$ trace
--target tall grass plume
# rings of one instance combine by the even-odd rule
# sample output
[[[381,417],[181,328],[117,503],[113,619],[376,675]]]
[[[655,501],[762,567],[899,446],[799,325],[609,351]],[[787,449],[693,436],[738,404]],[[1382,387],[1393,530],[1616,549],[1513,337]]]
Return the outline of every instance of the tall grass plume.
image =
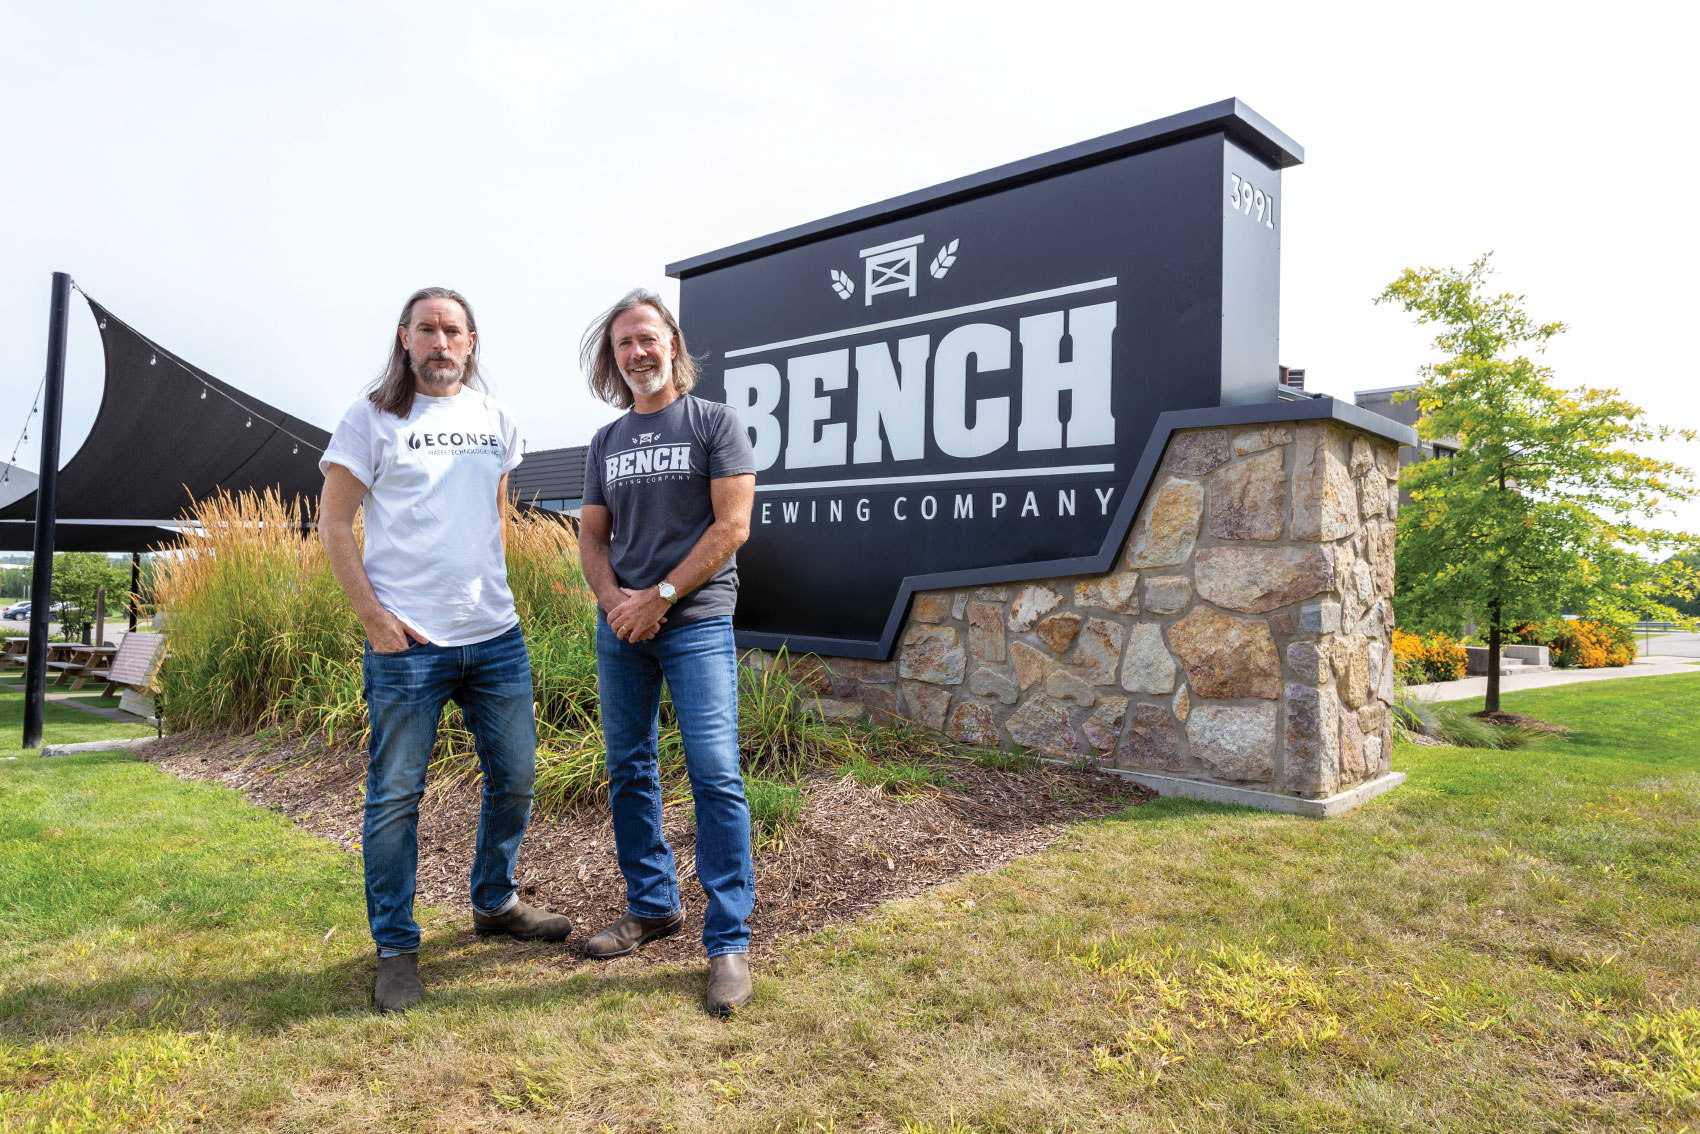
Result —
[[[248,732],[269,728],[349,751],[363,748],[370,732],[361,682],[364,632],[334,575],[314,527],[314,513],[269,494],[218,495],[198,503],[187,515],[196,529],[160,560],[149,598],[165,611],[170,652],[161,674],[165,720],[173,731],[204,728]],[[503,524],[507,572],[531,659],[538,733],[536,799],[540,811],[556,812],[606,799],[607,775],[598,700],[595,637],[597,602],[583,575],[575,529],[547,512],[515,512]],[[828,723],[814,691],[822,672],[817,659],[791,659],[783,653],[764,664],[739,666],[742,763],[759,783],[752,801],[766,818],[762,837],[777,846],[783,827],[796,819],[800,797],[788,788],[822,767],[865,773],[874,763],[933,764],[952,748],[944,738],[901,723]],[[433,759],[433,779],[439,790],[460,788],[479,779],[478,760],[460,713],[451,703],[445,713]],[[683,782],[683,749],[669,699],[663,698],[660,740],[662,774],[670,782]]]

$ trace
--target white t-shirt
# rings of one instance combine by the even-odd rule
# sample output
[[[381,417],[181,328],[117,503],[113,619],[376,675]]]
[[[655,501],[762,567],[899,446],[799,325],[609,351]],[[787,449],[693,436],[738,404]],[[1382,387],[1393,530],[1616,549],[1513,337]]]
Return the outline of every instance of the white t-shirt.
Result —
[[[507,577],[497,501],[500,478],[522,462],[517,426],[509,409],[486,394],[465,388],[451,398],[416,396],[406,419],[379,410],[364,396],[342,417],[318,466],[324,472],[331,463],[345,467],[369,490],[364,498],[364,569],[381,604],[435,645],[458,646],[484,641],[510,630],[518,621]]]

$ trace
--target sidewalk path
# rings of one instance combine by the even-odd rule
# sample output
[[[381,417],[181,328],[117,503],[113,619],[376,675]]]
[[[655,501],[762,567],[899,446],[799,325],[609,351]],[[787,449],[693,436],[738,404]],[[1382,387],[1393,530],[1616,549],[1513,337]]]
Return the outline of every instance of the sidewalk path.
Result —
[[[1557,670],[1533,675],[1501,676],[1501,693],[1506,694],[1526,689],[1629,677],[1653,676],[1680,673],[1700,673],[1700,657],[1663,656],[1641,656],[1631,666],[1585,670]],[[1427,702],[1486,697],[1487,678],[1483,676],[1406,688],[1418,699]]]
[[[150,720],[114,707],[104,707],[92,705],[77,698],[88,696],[85,690],[72,691],[68,690],[55,692],[50,687],[45,693],[45,699],[49,702],[77,709],[118,722],[130,724],[147,724]],[[4,683],[4,687],[20,693],[26,692],[26,685],[21,682],[16,684]]]

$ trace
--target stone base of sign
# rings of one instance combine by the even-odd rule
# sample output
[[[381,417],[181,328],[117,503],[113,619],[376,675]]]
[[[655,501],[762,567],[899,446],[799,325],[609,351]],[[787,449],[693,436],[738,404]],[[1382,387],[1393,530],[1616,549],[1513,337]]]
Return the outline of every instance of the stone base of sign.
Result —
[[[1104,770],[1131,780],[1155,791],[1161,796],[1229,804],[1317,819],[1335,817],[1390,791],[1404,783],[1407,777],[1404,772],[1390,772],[1373,780],[1325,799],[1305,799],[1273,792],[1180,778],[1110,768]]]
[[[821,699],[824,716],[888,713],[977,745],[1028,750],[1038,756],[1231,790],[1237,800],[1300,799],[1327,808],[1364,785],[1390,785],[1394,547],[1399,448],[1372,429],[1336,417],[1178,430],[1171,434],[1140,509],[1108,573],[916,592],[890,661],[794,656],[782,664]],[[774,655],[752,652],[755,664],[771,664]]]

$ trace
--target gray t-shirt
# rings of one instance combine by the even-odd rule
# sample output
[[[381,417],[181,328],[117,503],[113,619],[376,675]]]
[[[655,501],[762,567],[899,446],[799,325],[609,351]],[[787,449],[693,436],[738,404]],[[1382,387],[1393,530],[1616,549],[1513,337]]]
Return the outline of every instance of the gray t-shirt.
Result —
[[[610,561],[617,579],[624,588],[641,589],[657,584],[685,558],[714,520],[710,480],[756,472],[754,457],[745,428],[730,406],[685,395],[653,414],[630,412],[599,430],[588,445],[582,504],[608,508],[611,518]],[[662,629],[734,612],[738,583],[735,555],[699,588],[678,598]]]

